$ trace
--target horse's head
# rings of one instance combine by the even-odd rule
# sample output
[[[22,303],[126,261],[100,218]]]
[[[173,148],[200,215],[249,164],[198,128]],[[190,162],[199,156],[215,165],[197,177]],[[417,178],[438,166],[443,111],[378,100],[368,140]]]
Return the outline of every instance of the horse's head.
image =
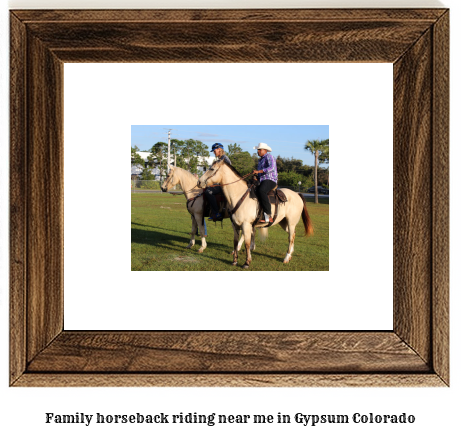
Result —
[[[224,164],[224,161],[219,161],[214,163],[210,169],[206,171],[204,175],[200,178],[198,182],[198,186],[203,189],[214,184],[221,183],[222,177],[222,173],[220,170]]]
[[[161,187],[162,192],[168,192],[168,191],[171,187],[176,185],[179,181],[177,176],[175,176],[175,167],[171,166],[170,172]]]

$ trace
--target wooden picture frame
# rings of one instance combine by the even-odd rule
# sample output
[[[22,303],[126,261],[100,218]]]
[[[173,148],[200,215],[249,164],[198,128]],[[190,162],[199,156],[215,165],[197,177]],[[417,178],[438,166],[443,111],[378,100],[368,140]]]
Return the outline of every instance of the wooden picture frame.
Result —
[[[10,386],[449,386],[449,239],[448,171],[449,123],[449,11],[445,9],[334,9],[306,10],[25,10],[11,11],[11,110],[10,265],[11,294],[10,317]],[[392,331],[118,331],[67,331],[63,330],[64,271],[63,206],[63,62],[393,62],[394,75],[394,325]]]

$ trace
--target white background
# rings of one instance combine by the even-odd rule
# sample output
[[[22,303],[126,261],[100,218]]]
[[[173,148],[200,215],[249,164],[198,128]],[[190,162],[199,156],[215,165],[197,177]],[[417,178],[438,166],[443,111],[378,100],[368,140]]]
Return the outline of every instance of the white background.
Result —
[[[340,434],[349,435],[386,435],[390,433],[398,435],[437,433],[451,435],[459,431],[458,412],[461,398],[459,346],[460,340],[459,294],[460,280],[457,265],[460,260],[459,241],[460,195],[453,195],[451,199],[451,340],[451,387],[447,389],[418,388],[413,389],[395,388],[318,388],[314,389],[302,388],[293,389],[271,388],[248,389],[238,388],[83,388],[79,389],[65,388],[8,388],[8,190],[8,108],[5,104],[0,107],[1,115],[0,137],[1,141],[1,240],[0,265],[2,277],[0,299],[1,339],[0,386],[0,428],[3,434],[19,434],[26,433],[54,435],[73,435],[92,434],[96,435],[155,434],[233,434],[237,431],[241,434],[305,434],[311,430],[318,435]],[[313,429],[292,425],[282,428],[276,425],[263,427],[243,426],[237,428],[195,426],[158,428],[126,426],[97,427],[44,425],[45,412],[69,414],[83,412],[88,414],[103,413],[158,413],[163,411],[168,414],[182,412],[251,414],[304,413],[330,414],[365,413],[371,412],[384,414],[405,412],[416,416],[416,424],[395,426],[374,425],[318,426]],[[460,144],[459,111],[460,89],[456,79],[460,77],[459,58],[461,37],[459,29],[461,9],[455,1],[445,1],[445,5],[451,7],[451,89],[451,144]],[[147,2],[99,1],[73,3],[70,1],[52,2],[10,1],[11,7],[99,7],[140,7]],[[1,102],[8,101],[8,50],[6,5],[2,5],[1,26]],[[454,168],[451,172],[451,193],[460,185],[460,171],[455,171],[460,157],[459,147],[451,147],[451,162]],[[371,6],[362,2],[336,1],[335,6],[350,7],[359,4]],[[288,3],[266,2],[264,7],[288,6]],[[398,6],[427,4],[429,2],[399,2]],[[163,4],[151,0],[147,6],[154,7]],[[315,2],[304,1],[296,5],[315,5]],[[179,3],[169,1],[169,7]],[[259,2],[252,2],[249,6],[257,6]],[[375,2],[374,6],[382,6],[382,2]],[[206,3],[193,3],[206,6]]]
[[[65,159],[65,329],[72,329],[253,330],[392,330],[393,242],[392,170],[393,72],[390,64],[65,64]],[[234,272],[131,272],[131,192],[126,180],[128,149],[132,124],[144,125],[157,124],[299,125],[304,124],[329,125],[332,148],[330,220],[330,272],[259,272],[242,275]],[[104,194],[94,187],[93,173],[102,168],[106,178]],[[352,168],[360,166],[360,194],[352,185]],[[295,245],[309,245],[310,239],[298,238]],[[284,155],[282,145],[271,144],[276,153]],[[194,103],[194,110],[187,104],[178,104],[182,99]],[[216,110],[215,101],[225,102]]]

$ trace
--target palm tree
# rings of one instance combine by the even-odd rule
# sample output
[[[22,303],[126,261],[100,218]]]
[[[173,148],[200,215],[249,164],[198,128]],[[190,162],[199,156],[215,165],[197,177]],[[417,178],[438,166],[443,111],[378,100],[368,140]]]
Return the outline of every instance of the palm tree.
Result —
[[[314,179],[315,187],[315,204],[319,203],[318,202],[318,184],[317,173],[319,158],[319,154],[329,154],[329,139],[322,140],[308,140],[305,145],[305,149],[315,155],[315,160]]]

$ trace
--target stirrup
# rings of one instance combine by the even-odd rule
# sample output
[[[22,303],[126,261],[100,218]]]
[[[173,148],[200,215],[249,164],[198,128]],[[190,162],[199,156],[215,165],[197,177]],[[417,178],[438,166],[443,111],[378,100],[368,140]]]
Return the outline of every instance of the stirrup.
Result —
[[[264,219],[262,219],[258,222],[263,223],[268,223],[272,222],[270,220],[271,218],[273,223],[273,220],[271,216],[272,215],[269,215],[264,212]]]
[[[222,221],[224,217],[223,217],[221,213],[217,212],[219,213],[213,214],[207,219],[210,220],[211,220],[215,222],[216,221]]]

